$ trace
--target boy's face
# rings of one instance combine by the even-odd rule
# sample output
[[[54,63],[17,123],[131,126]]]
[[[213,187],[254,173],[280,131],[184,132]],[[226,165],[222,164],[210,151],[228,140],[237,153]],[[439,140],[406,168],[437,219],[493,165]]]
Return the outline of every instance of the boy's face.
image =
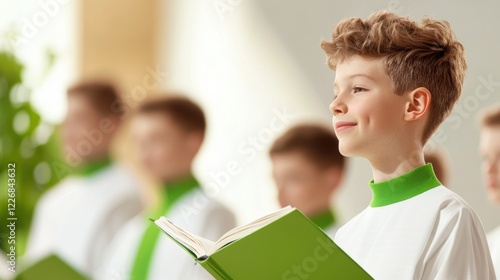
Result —
[[[110,118],[96,110],[86,97],[79,95],[70,95],[68,99],[67,115],[61,126],[61,134],[62,140],[65,150],[64,152],[68,152],[68,149],[77,154],[84,162],[102,157],[107,155],[111,144],[114,132],[119,121],[114,118]],[[100,127],[101,121],[108,119],[112,121],[112,125],[115,129],[111,131],[103,131]]]
[[[491,200],[495,203],[500,204],[500,140],[500,126],[494,127],[484,128],[481,133],[480,148],[480,152],[483,159],[483,171],[484,177],[486,184],[488,193]]]
[[[273,176],[278,189],[278,198],[280,206],[283,207],[290,205],[297,208],[306,215],[310,216],[329,209],[329,204],[331,196],[335,188],[339,178],[333,178],[332,176],[340,176],[336,171],[331,168],[320,168],[314,164],[300,152],[296,151],[273,155],[272,157],[273,171]]]
[[[167,114],[158,112],[144,113],[135,117],[132,124],[132,135],[134,140],[136,155],[143,168],[155,179],[164,182],[178,179],[183,176],[187,175],[191,170],[191,164],[198,148],[193,146],[194,134],[187,132],[181,128]]]
[[[335,132],[339,140],[339,151],[346,156],[359,156],[367,158],[379,156],[389,155],[392,147],[399,137],[403,136],[401,129],[404,125],[403,118],[407,100],[402,96],[396,96],[392,80],[387,73],[384,65],[380,59],[357,56],[353,57],[337,65],[334,86],[334,93],[337,97],[330,105],[330,109],[333,114],[333,124]]]

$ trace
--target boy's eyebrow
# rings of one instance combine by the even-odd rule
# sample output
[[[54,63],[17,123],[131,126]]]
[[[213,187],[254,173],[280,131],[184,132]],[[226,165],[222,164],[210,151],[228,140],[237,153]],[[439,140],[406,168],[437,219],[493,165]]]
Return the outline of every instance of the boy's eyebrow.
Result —
[[[364,77],[369,79],[373,81],[375,81],[377,80],[373,77],[367,74],[360,73],[358,74],[354,74],[347,77],[350,79],[357,77]]]
[[[376,82],[376,79],[373,77],[367,74],[359,73],[357,74],[353,74],[349,76],[345,77],[348,79],[352,79],[356,77],[362,77],[372,80],[372,81]],[[337,83],[336,80],[333,85],[334,87],[334,88],[339,85]]]

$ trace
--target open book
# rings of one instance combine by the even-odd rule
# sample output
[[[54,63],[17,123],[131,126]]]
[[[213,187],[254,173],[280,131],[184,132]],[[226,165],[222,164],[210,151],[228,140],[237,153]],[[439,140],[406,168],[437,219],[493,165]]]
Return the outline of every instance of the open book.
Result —
[[[201,265],[217,279],[307,279],[351,279],[355,280],[372,279],[365,271],[344,252],[316,225],[295,208],[288,206],[248,224],[234,228],[225,234],[218,240],[214,242],[181,229],[164,217],[152,221],[168,236],[191,255]]]

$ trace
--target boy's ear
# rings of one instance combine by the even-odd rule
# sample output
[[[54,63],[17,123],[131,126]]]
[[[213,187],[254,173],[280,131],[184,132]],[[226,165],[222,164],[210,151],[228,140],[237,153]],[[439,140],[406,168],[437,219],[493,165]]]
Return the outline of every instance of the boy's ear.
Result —
[[[339,187],[341,182],[343,178],[343,172],[342,168],[336,166],[332,166],[334,167],[331,167],[327,170],[328,174],[328,178],[329,184],[328,182],[329,190],[329,191],[334,192]]]
[[[412,121],[420,119],[424,117],[425,113],[429,110],[431,102],[431,93],[426,87],[420,87],[415,89],[409,93],[409,98],[406,107],[404,116],[404,120],[408,121]]]
[[[187,140],[187,144],[188,144],[190,150],[192,151],[193,155],[196,155],[201,147],[204,137],[202,133],[196,132],[191,132],[188,136]]]
[[[112,122],[116,127],[115,130],[117,130],[121,127],[122,123],[122,121],[120,117],[117,116],[114,116],[110,117],[110,118]]]

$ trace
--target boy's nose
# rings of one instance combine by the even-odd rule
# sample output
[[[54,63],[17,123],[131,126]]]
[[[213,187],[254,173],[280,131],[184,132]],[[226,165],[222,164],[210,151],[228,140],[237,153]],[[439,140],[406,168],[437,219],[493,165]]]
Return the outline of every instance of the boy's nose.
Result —
[[[489,161],[484,163],[485,165],[485,173],[488,175],[493,175],[497,173],[498,169],[497,164],[493,161]]]
[[[329,106],[330,112],[335,116],[339,114],[345,114],[347,110],[347,109],[344,103],[342,102],[340,102],[339,98],[336,98]]]

